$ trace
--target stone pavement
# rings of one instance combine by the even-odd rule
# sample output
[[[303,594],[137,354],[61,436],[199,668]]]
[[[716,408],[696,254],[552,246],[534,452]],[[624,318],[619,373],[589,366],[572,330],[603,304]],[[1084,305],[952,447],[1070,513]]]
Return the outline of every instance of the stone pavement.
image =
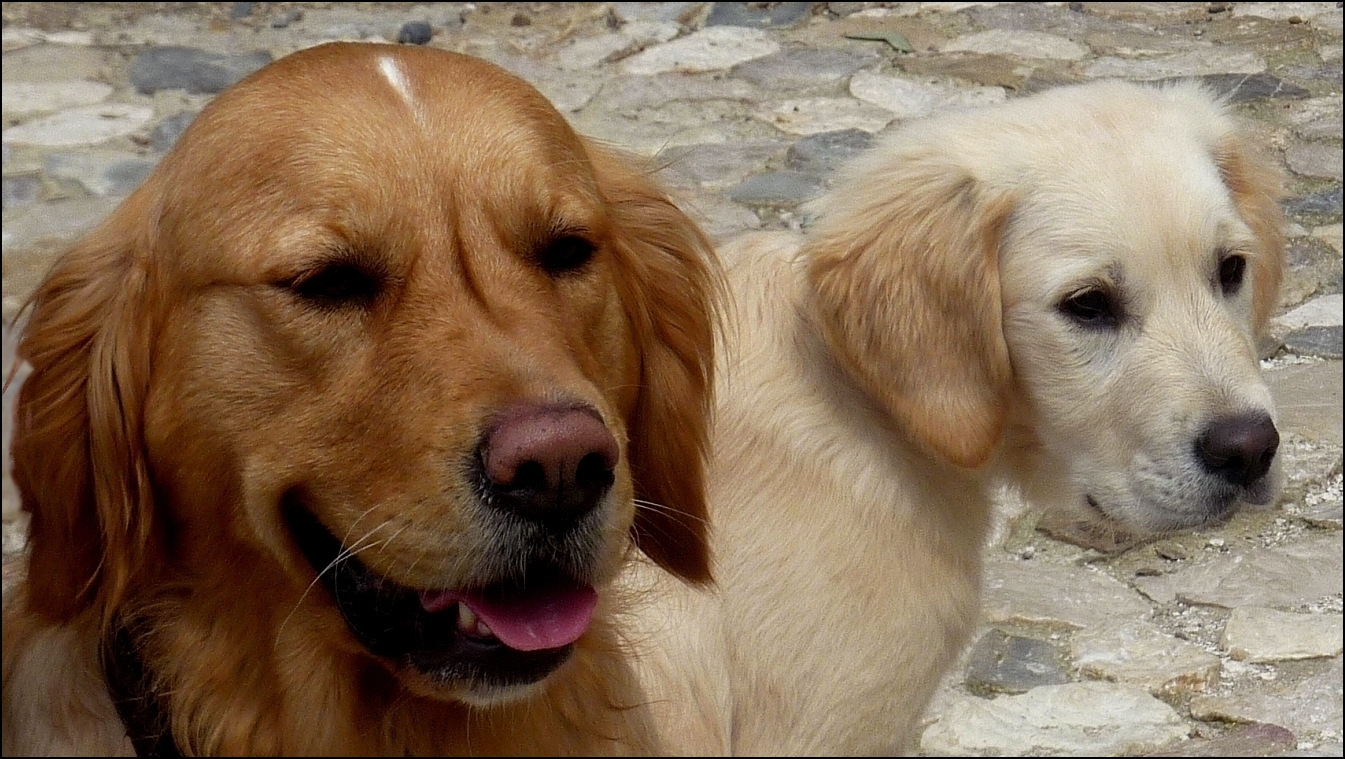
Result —
[[[1001,528],[989,549],[983,628],[933,704],[921,747],[924,754],[1084,754],[1340,756],[1342,751],[1342,225],[1342,12],[1340,3],[479,3],[15,3],[3,5],[3,313],[7,324],[62,245],[107,214],[144,177],[211,95],[268,60],[328,39],[383,39],[444,47],[488,58],[532,81],[585,133],[658,158],[664,176],[718,240],[748,229],[797,227],[808,222],[799,205],[826,188],[831,170],[890,125],[946,108],[999,101],[1064,83],[1108,76],[1150,81],[1193,76],[1228,94],[1257,136],[1289,169],[1289,261],[1281,308],[1262,353],[1280,408],[1289,483],[1277,507],[1245,511],[1223,526],[1149,542],[1095,532],[1024,508],[1006,495]],[[22,549],[22,520],[7,473],[4,492],[5,556]]]

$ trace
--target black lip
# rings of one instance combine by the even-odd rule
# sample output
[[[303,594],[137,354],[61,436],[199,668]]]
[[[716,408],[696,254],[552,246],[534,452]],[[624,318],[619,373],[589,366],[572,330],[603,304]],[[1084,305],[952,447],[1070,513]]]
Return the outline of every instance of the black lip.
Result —
[[[452,610],[429,614],[421,605],[419,592],[373,572],[354,556],[345,551],[340,541],[304,506],[300,494],[291,491],[282,501],[282,514],[298,546],[338,608],[352,633],[369,652],[442,683],[462,683],[472,687],[504,687],[537,683],[565,662],[573,652],[573,644],[554,649],[526,652],[514,650],[497,641],[464,636],[457,628],[457,614]],[[533,567],[525,574],[531,577],[553,577],[562,570],[549,567]]]

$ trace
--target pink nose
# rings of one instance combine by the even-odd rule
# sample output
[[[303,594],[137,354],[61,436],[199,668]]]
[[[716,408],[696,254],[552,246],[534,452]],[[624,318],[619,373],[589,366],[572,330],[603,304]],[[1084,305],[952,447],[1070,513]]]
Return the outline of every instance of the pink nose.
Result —
[[[493,505],[533,521],[545,522],[552,526],[572,522],[596,508],[614,481],[614,470],[619,459],[619,445],[597,413],[590,408],[523,405],[508,409],[495,420],[481,445],[481,459],[484,469],[488,500]]]

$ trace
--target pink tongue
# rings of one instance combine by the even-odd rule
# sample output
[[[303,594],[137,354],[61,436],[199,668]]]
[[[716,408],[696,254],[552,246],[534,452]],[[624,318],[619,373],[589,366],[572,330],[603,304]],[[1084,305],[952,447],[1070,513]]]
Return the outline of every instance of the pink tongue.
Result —
[[[423,609],[432,613],[441,611],[460,601],[486,623],[497,638],[508,647],[520,651],[529,651],[559,648],[577,640],[588,628],[598,597],[591,586],[554,588],[534,595],[490,598],[464,595],[448,591],[423,591],[420,595]]]

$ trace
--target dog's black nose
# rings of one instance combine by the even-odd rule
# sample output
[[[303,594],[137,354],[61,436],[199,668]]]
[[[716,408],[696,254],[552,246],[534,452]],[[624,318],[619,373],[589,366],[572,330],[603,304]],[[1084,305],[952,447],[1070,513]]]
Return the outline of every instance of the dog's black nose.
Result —
[[[555,528],[564,527],[595,508],[614,481],[614,471],[619,458],[619,445],[595,410],[584,408],[528,405],[509,409],[496,418],[483,441],[480,452],[490,504]]]
[[[1275,425],[1267,413],[1230,416],[1219,419],[1210,424],[1197,441],[1196,447],[1200,459],[1208,471],[1237,486],[1248,487],[1264,476],[1271,466],[1280,441]]]

